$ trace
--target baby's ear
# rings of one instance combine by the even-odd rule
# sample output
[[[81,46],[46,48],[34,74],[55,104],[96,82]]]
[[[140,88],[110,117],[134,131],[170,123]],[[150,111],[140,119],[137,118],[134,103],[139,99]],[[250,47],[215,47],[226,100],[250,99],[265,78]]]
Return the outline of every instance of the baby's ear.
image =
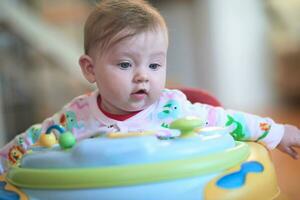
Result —
[[[79,59],[79,64],[81,68],[83,74],[86,79],[91,83],[95,83],[96,79],[95,80],[94,65],[92,58],[90,56],[83,54],[85,55],[82,55]]]

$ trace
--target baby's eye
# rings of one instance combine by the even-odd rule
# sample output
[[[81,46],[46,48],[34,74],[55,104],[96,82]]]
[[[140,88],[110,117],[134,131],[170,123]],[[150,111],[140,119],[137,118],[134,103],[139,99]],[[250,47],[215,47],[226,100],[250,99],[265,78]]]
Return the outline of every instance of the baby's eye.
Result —
[[[149,67],[150,69],[154,70],[158,70],[158,68],[162,65],[160,65],[156,63],[152,63],[154,64],[150,64]]]
[[[132,66],[131,63],[127,62],[122,62],[118,64],[119,67],[124,70],[125,69],[127,69],[131,67]]]

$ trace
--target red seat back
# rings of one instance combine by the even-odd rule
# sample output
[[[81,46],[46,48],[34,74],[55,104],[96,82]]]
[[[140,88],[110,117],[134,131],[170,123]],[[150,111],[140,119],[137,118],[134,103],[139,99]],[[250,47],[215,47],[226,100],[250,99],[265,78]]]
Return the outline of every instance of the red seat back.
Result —
[[[218,106],[222,106],[218,99],[209,93],[203,90],[194,88],[188,88],[185,87],[181,88],[177,88],[181,91],[187,96],[187,99],[193,103],[197,103],[195,102],[207,104],[218,107]]]

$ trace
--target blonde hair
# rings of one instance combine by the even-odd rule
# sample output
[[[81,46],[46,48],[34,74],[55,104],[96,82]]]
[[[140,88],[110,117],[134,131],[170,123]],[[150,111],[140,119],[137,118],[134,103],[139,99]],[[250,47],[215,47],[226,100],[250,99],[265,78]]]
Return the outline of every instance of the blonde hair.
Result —
[[[166,39],[168,39],[168,33],[166,24],[164,19],[156,9],[147,2],[143,0],[102,0],[97,6],[91,13],[88,18],[85,24],[84,31],[84,46],[85,54],[88,54],[90,50],[100,45],[102,51],[109,47],[113,44],[127,37],[129,37],[144,31],[152,30],[156,30],[160,28],[164,30],[166,35]],[[126,29],[126,35],[119,34],[124,31]]]

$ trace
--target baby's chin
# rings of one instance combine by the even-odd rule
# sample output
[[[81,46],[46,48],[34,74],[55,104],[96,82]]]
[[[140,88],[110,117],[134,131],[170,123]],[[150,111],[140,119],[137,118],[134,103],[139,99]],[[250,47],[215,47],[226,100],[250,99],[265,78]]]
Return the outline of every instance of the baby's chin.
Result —
[[[125,111],[129,113],[134,112],[141,111],[146,109],[151,105],[145,105],[143,106],[131,106],[124,110]]]
[[[131,103],[122,110],[129,112],[129,113],[131,112],[135,112],[147,109],[147,108],[153,104],[153,102],[151,101],[148,101],[144,102],[139,102]]]

